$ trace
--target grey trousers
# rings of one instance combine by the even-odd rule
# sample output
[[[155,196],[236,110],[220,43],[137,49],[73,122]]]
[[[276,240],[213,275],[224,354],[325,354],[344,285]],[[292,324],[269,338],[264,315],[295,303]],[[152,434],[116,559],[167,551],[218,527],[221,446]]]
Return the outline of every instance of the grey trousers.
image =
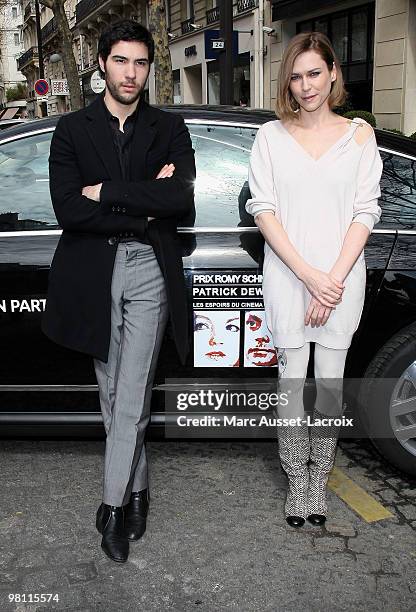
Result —
[[[151,392],[158,356],[168,317],[168,307],[164,280],[152,247],[135,241],[118,244],[113,272],[111,291],[111,334],[108,363],[94,358],[94,364],[99,390],[100,405],[106,434],[103,486],[103,503],[120,507],[128,503],[131,493],[148,487],[148,472],[144,437],[150,417]]]

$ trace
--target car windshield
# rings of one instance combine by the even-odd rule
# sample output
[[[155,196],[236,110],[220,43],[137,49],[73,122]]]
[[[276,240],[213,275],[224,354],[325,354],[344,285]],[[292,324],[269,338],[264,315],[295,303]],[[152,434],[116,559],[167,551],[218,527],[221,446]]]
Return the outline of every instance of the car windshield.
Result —
[[[203,227],[236,227],[242,224],[247,224],[247,216],[245,210],[245,203],[249,195],[247,178],[249,157],[257,129],[249,127],[214,125],[216,124],[205,125],[188,123],[195,154],[197,174],[195,188],[196,226]]]
[[[0,146],[0,228],[4,231],[11,230],[53,228],[58,227],[51,203],[49,191],[48,158],[52,132],[49,132],[11,141]]]
[[[195,227],[204,228],[231,228],[255,226],[253,217],[246,212],[245,206],[250,194],[248,182],[248,166],[251,150],[258,127],[234,124],[230,121],[210,121],[204,117],[200,119],[189,119],[187,123],[195,153],[196,168],[195,195],[196,218]],[[52,131],[25,135],[0,145],[0,231],[31,229],[58,229],[50,197],[49,186],[48,161]],[[380,151],[384,165],[381,187],[380,205],[382,209],[382,218],[376,229],[391,228],[413,229],[416,225],[415,159],[409,156],[385,150],[381,146]]]

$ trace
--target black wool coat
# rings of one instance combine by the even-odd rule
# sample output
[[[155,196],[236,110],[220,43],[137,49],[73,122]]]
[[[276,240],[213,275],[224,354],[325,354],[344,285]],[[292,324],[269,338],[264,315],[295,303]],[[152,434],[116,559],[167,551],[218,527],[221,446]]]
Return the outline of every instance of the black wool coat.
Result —
[[[195,219],[194,196],[195,168],[194,153],[189,133],[180,115],[157,109],[140,100],[131,150],[130,181],[122,181],[120,166],[102,101],[98,97],[88,108],[61,116],[52,138],[49,161],[50,188],[53,207],[59,224],[63,230],[50,268],[46,308],[42,318],[42,330],[53,341],[68,348],[82,352],[106,362],[108,358],[111,324],[111,283],[118,238],[140,233],[145,227],[165,280],[173,335],[181,362],[185,362],[189,345],[187,302],[182,260],[181,242],[176,232],[178,226],[192,226]],[[83,186],[103,183],[99,203],[81,195]],[[175,171],[171,178],[155,179],[164,163],[174,163]],[[147,217],[155,217],[154,221],[147,222]]]

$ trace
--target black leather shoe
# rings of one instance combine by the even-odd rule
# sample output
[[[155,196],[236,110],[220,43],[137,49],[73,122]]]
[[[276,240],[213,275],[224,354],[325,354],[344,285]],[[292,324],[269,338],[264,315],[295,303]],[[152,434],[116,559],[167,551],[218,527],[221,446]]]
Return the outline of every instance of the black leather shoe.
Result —
[[[305,521],[306,520],[302,517],[294,516],[287,516],[286,519],[287,522],[290,526],[295,527],[300,527],[304,525]]]
[[[129,540],[134,541],[140,539],[146,531],[146,520],[149,506],[148,491],[149,490],[145,489],[138,492],[133,492],[131,496],[130,501],[125,508],[125,532]]]
[[[324,524],[326,520],[326,516],[325,515],[317,514],[310,514],[307,518],[307,519],[311,524],[316,525],[320,525]]]
[[[103,503],[102,502],[98,509],[96,515],[96,527],[99,533],[102,534],[103,528],[104,512],[105,508],[105,504]]]
[[[125,534],[124,525],[124,507],[111,506],[102,503],[97,512],[96,523],[97,530],[103,535],[101,546],[106,555],[112,560],[116,562],[123,563],[127,561],[129,552],[129,542]]]

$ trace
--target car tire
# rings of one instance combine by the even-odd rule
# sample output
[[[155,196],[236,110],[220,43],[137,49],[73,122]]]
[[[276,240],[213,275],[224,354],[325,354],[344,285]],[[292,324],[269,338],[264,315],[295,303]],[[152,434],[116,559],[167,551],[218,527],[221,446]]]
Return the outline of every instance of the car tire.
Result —
[[[380,350],[369,364],[360,387],[358,402],[360,420],[371,441],[383,458],[403,472],[412,476],[416,476],[416,435],[412,439],[400,441],[394,429],[406,425],[416,425],[416,324],[411,324],[392,337]],[[392,401],[400,402],[415,396],[415,408],[408,413],[397,416],[393,409]],[[383,437],[374,437],[373,430],[387,432],[387,437],[383,432]],[[385,385],[379,379],[387,379]],[[404,392],[409,397],[403,397]]]

